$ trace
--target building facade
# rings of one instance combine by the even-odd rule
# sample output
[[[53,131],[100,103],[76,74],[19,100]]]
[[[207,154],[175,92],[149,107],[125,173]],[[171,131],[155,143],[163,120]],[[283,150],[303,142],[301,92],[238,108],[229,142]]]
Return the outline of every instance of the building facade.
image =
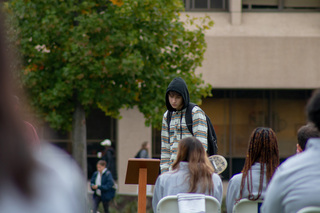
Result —
[[[205,82],[213,85],[212,97],[203,99],[201,106],[209,116],[216,130],[218,138],[219,153],[227,158],[229,165],[228,169],[222,174],[224,179],[229,179],[232,175],[241,171],[245,159],[248,141],[252,130],[259,126],[267,126],[274,129],[278,138],[281,161],[295,153],[297,140],[296,135],[298,128],[306,123],[305,108],[306,103],[313,89],[320,87],[320,1],[308,0],[228,0],[184,0],[186,11],[181,14],[181,19],[185,20],[187,16],[200,17],[207,15],[215,22],[214,27],[206,32],[207,50],[204,57],[203,66],[198,68],[196,72],[201,73]],[[129,117],[118,120],[118,143],[122,148],[118,153],[119,157],[120,187],[120,193],[136,193],[136,187],[124,185],[127,158],[134,156],[133,142],[138,149],[142,140],[153,140],[152,155],[155,159],[160,157],[160,132],[144,126],[144,119],[140,114],[140,125],[133,127]],[[139,114],[138,110],[134,109],[129,111],[124,111],[123,115]],[[129,134],[141,135],[137,140]],[[126,131],[126,137],[122,136],[122,131]]]

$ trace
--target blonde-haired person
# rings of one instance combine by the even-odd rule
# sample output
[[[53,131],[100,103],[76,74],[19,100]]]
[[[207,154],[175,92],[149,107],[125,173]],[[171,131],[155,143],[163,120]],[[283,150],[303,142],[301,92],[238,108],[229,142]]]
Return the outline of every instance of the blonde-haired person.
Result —
[[[279,164],[279,156],[278,145],[276,136],[274,132],[271,128],[259,127],[254,129],[251,135],[249,142],[246,160],[243,168],[242,173],[234,175],[230,180],[228,186],[226,199],[227,211],[229,213],[233,212],[233,207],[240,199],[245,198],[252,200],[264,199],[266,189],[273,175]]]
[[[204,148],[200,141],[194,137],[188,137],[183,139],[179,143],[177,157],[172,166],[172,171],[166,172],[160,175],[156,181],[152,203],[154,212],[156,212],[156,208],[159,201],[162,198],[169,195],[176,195],[179,193],[199,193],[214,196],[221,204],[223,193],[223,187],[221,179],[214,171],[212,165],[208,159]]]
[[[141,148],[136,155],[135,158],[150,158],[149,155],[149,148],[150,146],[148,141],[146,141],[142,143]]]

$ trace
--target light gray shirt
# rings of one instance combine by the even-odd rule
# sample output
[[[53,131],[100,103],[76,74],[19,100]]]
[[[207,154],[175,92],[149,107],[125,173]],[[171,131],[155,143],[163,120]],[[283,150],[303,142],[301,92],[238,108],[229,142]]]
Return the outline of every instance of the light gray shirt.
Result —
[[[188,177],[189,173],[188,162],[180,162],[180,166],[179,170],[172,171],[166,172],[160,175],[157,180],[155,186],[152,203],[153,209],[155,213],[156,211],[157,205],[161,198],[170,195],[176,195],[179,193],[187,193],[189,189],[189,182]],[[223,187],[221,179],[219,175],[213,173],[212,177],[212,181],[214,186],[214,190],[210,194],[207,189],[206,195],[210,195],[216,198],[221,204],[223,193]],[[196,193],[200,193],[201,188],[199,187]]]
[[[7,184],[1,185],[0,196],[0,213],[19,213],[17,212],[29,213],[87,213],[87,184],[86,179],[77,163],[67,154],[58,148],[45,142],[41,142],[41,148],[34,153],[34,157],[37,165],[31,180],[31,185],[35,194],[33,199],[26,199],[16,187],[10,181],[9,179]]]
[[[261,208],[262,212],[267,213],[281,212],[284,213],[295,213],[304,207],[311,206],[320,206],[320,139],[310,139],[307,143],[305,151],[288,159],[283,163],[281,165],[274,175],[270,183],[266,193],[265,199]]]
[[[233,207],[236,203],[236,202],[240,197],[240,190],[242,177],[242,173],[233,176],[230,180],[228,186],[226,198],[226,203],[227,211],[228,213],[232,213]],[[256,198],[257,196],[259,191],[260,179],[260,170],[261,166],[260,163],[254,163],[251,168],[252,174],[252,193]],[[262,199],[264,198],[267,185],[266,182],[266,166],[265,169],[265,173],[263,181],[263,186],[260,198],[258,199]],[[248,176],[245,181],[245,186],[244,186],[242,198],[248,198],[249,194],[247,182],[247,181]],[[249,175],[250,174],[249,169],[248,174]]]
[[[149,158],[149,155],[147,150],[146,149],[142,149],[140,152],[139,157],[142,158]]]

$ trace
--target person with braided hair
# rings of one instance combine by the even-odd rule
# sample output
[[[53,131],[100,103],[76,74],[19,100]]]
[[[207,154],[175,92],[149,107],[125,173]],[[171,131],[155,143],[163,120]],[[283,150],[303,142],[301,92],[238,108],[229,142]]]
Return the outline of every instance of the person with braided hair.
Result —
[[[247,154],[245,162],[242,173],[234,175],[230,180],[228,186],[226,200],[227,212],[230,213],[233,211],[233,206],[239,201],[244,198],[251,200],[258,200],[264,198],[266,189],[274,173],[279,165],[279,156],[278,145],[276,136],[274,132],[271,128],[259,127],[254,129],[251,135],[249,142]]]

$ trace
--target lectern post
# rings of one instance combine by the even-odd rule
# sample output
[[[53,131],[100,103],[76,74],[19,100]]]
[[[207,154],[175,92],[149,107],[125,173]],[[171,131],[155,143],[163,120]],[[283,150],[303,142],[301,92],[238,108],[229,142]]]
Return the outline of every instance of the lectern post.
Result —
[[[154,185],[158,176],[159,170],[160,160],[158,159],[142,159],[130,158],[128,161],[127,171],[125,184],[139,184],[138,201],[138,213],[146,213],[146,184],[150,184]]]
[[[146,194],[147,176],[147,169],[145,168],[140,168],[139,171],[139,184],[138,201],[138,212],[145,213],[146,211]]]

